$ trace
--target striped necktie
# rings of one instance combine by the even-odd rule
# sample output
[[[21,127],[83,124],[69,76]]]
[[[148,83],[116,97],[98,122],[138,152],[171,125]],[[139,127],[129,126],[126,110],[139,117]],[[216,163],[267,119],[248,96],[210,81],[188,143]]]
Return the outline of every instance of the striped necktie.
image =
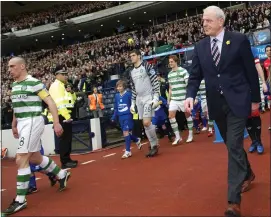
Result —
[[[212,40],[213,44],[211,52],[212,54],[213,60],[216,66],[218,66],[220,59],[220,54],[219,49],[217,43],[218,39],[215,38]]]

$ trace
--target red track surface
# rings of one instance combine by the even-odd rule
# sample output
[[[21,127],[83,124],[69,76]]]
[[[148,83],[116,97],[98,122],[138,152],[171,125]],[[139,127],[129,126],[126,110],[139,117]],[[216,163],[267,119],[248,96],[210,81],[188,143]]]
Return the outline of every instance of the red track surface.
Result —
[[[37,181],[39,192],[27,197],[29,207],[13,216],[105,216],[118,215],[135,216],[139,215],[144,216],[170,215],[181,216],[222,216],[227,204],[227,153],[224,144],[213,144],[214,138],[207,138],[206,134],[195,135],[195,142],[172,147],[167,139],[160,140],[160,155],[151,159],[147,159],[143,156],[147,151],[147,144],[142,151],[132,148],[133,155],[130,159],[121,160],[122,148],[117,148],[102,152],[76,156],[72,157],[81,163],[92,160],[96,161],[71,170],[72,176],[65,191],[61,193],[57,192],[57,187],[50,187],[47,178],[41,174],[36,175],[41,179]],[[267,129],[270,121],[270,113],[262,115],[263,124],[262,129],[263,142],[265,146],[265,154],[261,156],[257,154],[249,154],[249,158],[256,175],[256,179],[251,190],[242,196],[242,216],[270,216],[270,134]],[[16,190],[16,172],[15,161],[5,160],[2,163],[2,189],[8,189],[2,192],[2,209],[7,207],[14,197]],[[246,138],[245,144],[246,150],[251,142]],[[116,152],[116,154],[106,158],[102,156]],[[53,158],[59,163],[58,157]],[[186,138],[186,134],[182,137]]]

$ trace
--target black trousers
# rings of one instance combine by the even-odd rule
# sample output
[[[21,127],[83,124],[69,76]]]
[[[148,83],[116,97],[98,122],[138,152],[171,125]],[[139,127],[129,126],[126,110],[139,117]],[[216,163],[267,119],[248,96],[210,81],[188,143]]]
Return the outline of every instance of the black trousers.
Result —
[[[241,190],[243,182],[248,179],[251,173],[251,169],[250,164],[248,160],[246,152],[243,147],[244,143],[244,132],[246,125],[247,118],[236,117],[231,110],[228,104],[223,96],[221,96],[221,102],[222,114],[218,118],[214,119],[218,127],[222,137],[227,147],[228,153],[228,202],[231,203],[241,204]]]
[[[143,125],[142,120],[134,120],[134,124],[132,132],[134,136],[135,136],[139,138],[143,139],[142,133],[144,128]]]
[[[60,138],[59,139],[59,149],[60,159],[62,164],[66,164],[67,162],[71,161],[70,154],[71,154],[72,138],[72,123],[63,123],[63,122],[65,119],[61,116],[59,116],[60,123],[64,131]]]

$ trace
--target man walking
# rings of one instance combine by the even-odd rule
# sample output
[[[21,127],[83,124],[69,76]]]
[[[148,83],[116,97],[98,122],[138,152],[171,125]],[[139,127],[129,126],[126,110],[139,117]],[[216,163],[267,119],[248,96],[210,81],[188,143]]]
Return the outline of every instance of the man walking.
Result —
[[[155,110],[159,105],[160,88],[156,73],[152,66],[146,62],[142,62],[141,58],[141,54],[139,50],[134,50],[130,52],[131,63],[132,62],[134,66],[130,73],[130,81],[132,92],[132,101],[130,109],[131,113],[135,113],[137,107],[137,111],[140,120],[143,120],[143,124],[145,129],[146,134],[150,143],[150,150],[146,157],[151,157],[155,156],[158,152],[158,141],[155,127],[151,121],[154,114]]]
[[[187,88],[187,98],[185,104],[186,110],[190,112],[193,109],[194,101],[202,79],[205,79],[206,85],[207,102],[210,118],[215,121],[223,138],[228,150],[228,207],[225,212],[225,216],[237,217],[241,216],[240,208],[241,200],[241,192],[246,192],[249,188],[251,183],[255,178],[243,146],[244,141],[243,137],[247,119],[252,110],[259,110],[259,104],[261,100],[260,96],[259,81],[250,44],[246,36],[240,33],[224,31],[225,14],[221,9],[215,6],[210,6],[204,10],[203,19],[203,27],[207,37],[203,39],[195,46],[190,75]]]
[[[64,131],[62,135],[60,136],[59,141],[59,148],[60,158],[62,165],[62,169],[73,168],[77,167],[78,161],[75,161],[70,158],[72,142],[72,123],[73,119],[71,115],[72,115],[72,111],[74,107],[72,100],[70,99],[66,90],[65,85],[67,82],[68,74],[62,66],[57,66],[55,70],[56,79],[49,89],[49,92],[52,98],[55,102],[58,110],[59,120],[62,127]]]
[[[41,139],[44,129],[44,120],[42,116],[42,101],[44,101],[48,106],[52,114],[54,123],[54,130],[57,136],[61,136],[63,132],[62,126],[59,123],[56,106],[42,82],[28,74],[26,68],[26,63],[24,59],[20,57],[14,57],[9,61],[8,70],[14,80],[12,87],[12,103],[14,111],[12,125],[13,136],[17,139],[19,139],[18,144],[18,148],[16,154],[16,163],[18,167],[17,180],[17,193],[16,197],[7,209],[2,213],[9,215],[22,210],[27,207],[26,196],[28,192],[31,170],[28,162],[38,165],[47,173],[51,173],[59,178],[60,188],[59,186],[59,191],[63,191],[66,187],[67,183],[71,173],[59,168],[52,159],[46,156],[42,156],[40,152],[41,148]]]

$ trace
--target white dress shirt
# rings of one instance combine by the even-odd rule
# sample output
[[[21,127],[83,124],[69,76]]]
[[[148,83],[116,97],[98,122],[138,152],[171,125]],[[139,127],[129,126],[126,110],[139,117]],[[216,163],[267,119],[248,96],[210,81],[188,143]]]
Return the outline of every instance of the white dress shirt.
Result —
[[[212,47],[214,43],[213,40],[214,39],[216,38],[217,40],[216,44],[218,45],[218,48],[221,55],[223,41],[224,37],[225,30],[223,29],[216,37],[210,36],[211,45],[211,49],[212,51]]]

